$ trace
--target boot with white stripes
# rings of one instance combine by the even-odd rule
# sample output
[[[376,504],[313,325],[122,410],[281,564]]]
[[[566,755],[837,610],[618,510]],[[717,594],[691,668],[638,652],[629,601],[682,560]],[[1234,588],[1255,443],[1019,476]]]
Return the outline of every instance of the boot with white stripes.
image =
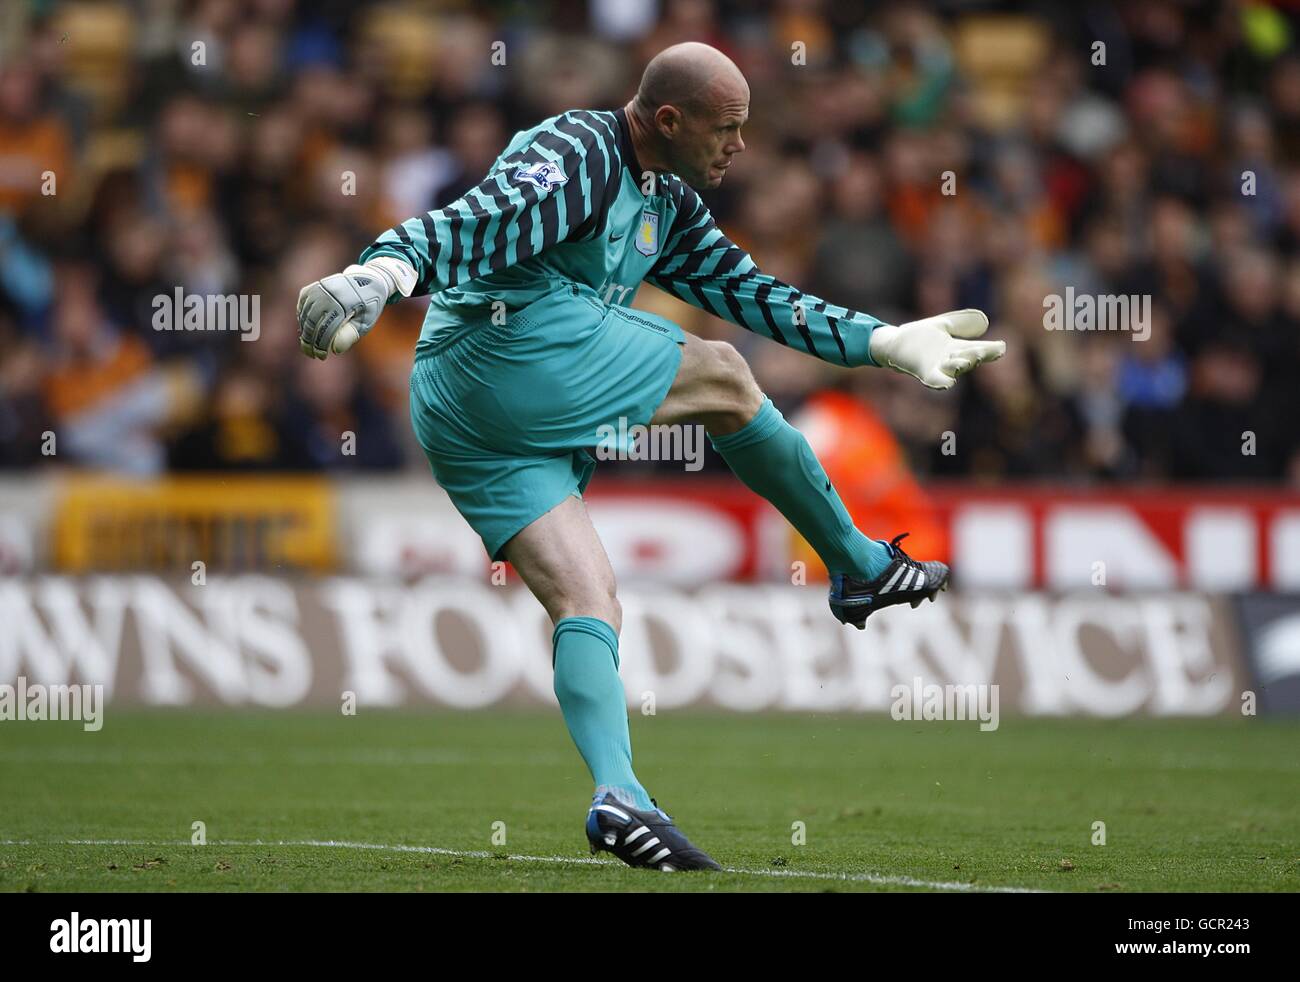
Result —
[[[671,818],[652,800],[654,811],[633,809],[608,792],[603,791],[595,794],[586,822],[586,833],[593,854],[599,851],[611,852],[630,866],[650,868],[666,872],[696,870],[720,870],[721,866],[705,853],[691,844],[676,828]]]
[[[947,589],[951,571],[945,564],[935,561],[918,562],[907,555],[897,544],[909,533],[902,533],[894,538],[889,545],[893,558],[888,567],[875,579],[868,581],[840,573],[832,574],[829,601],[832,613],[841,623],[854,625],[860,630],[864,629],[866,618],[876,610],[907,602],[915,609],[925,598],[933,601],[938,591]]]

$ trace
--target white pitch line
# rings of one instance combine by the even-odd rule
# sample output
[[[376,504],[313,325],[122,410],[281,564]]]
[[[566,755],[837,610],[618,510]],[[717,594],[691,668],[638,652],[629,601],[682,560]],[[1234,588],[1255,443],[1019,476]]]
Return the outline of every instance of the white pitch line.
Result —
[[[619,861],[584,857],[540,856],[517,854],[501,854],[477,850],[459,850],[440,847],[349,842],[336,840],[213,840],[207,846],[244,847],[309,847],[385,851],[483,859],[503,859],[508,861],[572,865],[623,866]],[[868,873],[837,873],[813,871],[756,869],[725,867],[723,872],[751,876],[868,883],[960,892],[993,893],[1036,893],[1045,892],[1030,888],[986,886],[953,881],[930,881],[911,877]],[[188,841],[159,841],[108,839],[87,839],[48,843],[27,840],[0,840],[0,846],[79,845],[99,846],[118,845],[152,847],[192,846]]]

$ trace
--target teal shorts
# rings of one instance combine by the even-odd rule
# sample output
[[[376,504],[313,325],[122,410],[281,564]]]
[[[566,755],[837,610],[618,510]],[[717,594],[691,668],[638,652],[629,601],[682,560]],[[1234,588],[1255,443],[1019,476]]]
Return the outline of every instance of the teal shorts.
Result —
[[[510,538],[571,495],[582,496],[596,464],[586,448],[609,444],[609,429],[622,434],[636,424],[648,424],[676,377],[686,336],[679,326],[657,315],[602,303],[594,291],[584,285],[565,283],[562,288],[506,316],[496,325],[488,316],[417,357],[411,376],[410,405],[414,431],[436,478],[496,561]]]

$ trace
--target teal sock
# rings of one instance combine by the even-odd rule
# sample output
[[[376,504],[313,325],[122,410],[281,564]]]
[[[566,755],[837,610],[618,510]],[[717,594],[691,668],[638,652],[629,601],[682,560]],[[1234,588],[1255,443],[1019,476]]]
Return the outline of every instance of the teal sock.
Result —
[[[604,621],[590,617],[570,617],[558,621],[553,634],[554,689],[570,734],[587,765],[598,790],[609,789],[635,809],[652,808],[649,796],[633,774],[625,690],[618,674],[618,638],[612,627]]]
[[[872,580],[886,569],[892,557],[885,544],[859,533],[804,436],[786,422],[771,400],[766,398],[754,418],[734,434],[711,437],[712,443],[734,472],[749,488],[773,504],[809,543],[832,573],[848,573]]]

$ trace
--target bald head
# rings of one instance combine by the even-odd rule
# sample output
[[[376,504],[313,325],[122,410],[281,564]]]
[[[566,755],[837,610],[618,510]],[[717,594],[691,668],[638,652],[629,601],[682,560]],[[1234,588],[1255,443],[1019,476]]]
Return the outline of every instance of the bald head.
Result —
[[[717,187],[730,163],[730,158],[745,148],[739,130],[749,117],[749,87],[739,69],[726,55],[714,48],[696,41],[673,45],[654,57],[644,71],[637,94],[626,108],[639,158],[646,166],[679,174],[687,183],[696,188]]]
[[[702,108],[718,97],[748,96],[748,87],[739,69],[726,55],[711,46],[697,42],[686,42],[671,46],[658,54],[649,62],[642,76],[636,97],[639,110],[651,114],[665,104],[686,110]]]

